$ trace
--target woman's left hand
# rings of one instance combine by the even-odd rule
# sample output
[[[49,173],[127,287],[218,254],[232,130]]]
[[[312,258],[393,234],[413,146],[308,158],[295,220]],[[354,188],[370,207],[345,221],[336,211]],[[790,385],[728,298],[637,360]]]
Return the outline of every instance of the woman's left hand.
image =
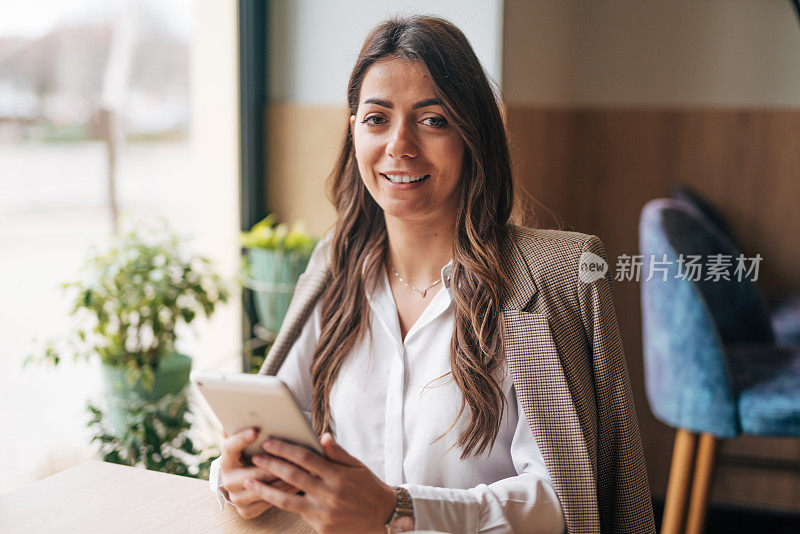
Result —
[[[264,442],[263,449],[270,455],[255,455],[252,459],[254,465],[266,469],[291,486],[303,491],[305,495],[299,495],[288,489],[279,489],[254,479],[246,480],[245,486],[279,508],[291,512],[299,514],[319,533],[352,532],[385,533],[385,524],[393,513],[396,501],[395,491],[392,487],[384,483],[362,463],[350,455],[335,442],[331,434],[325,433],[320,441],[325,453],[324,457],[306,448],[277,439],[270,439]]]

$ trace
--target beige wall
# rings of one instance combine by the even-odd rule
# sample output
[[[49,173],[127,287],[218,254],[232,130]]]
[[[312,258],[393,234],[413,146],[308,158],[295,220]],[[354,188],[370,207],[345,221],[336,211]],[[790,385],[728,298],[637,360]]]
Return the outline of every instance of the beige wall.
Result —
[[[302,221],[309,230],[317,235],[321,235],[332,226],[335,219],[335,212],[326,195],[325,182],[335,163],[348,116],[346,106],[307,105],[291,103],[274,103],[269,106],[267,114],[268,135],[267,144],[267,193],[269,204],[282,221]]]
[[[583,106],[800,106],[800,30],[790,2],[783,0],[673,0],[669,1],[639,0],[505,0],[503,83],[505,98],[510,105]]]
[[[501,45],[503,0],[335,0],[274,0],[270,2],[269,29],[270,96],[272,100],[310,105],[344,105],[346,101],[346,84],[358,53],[368,32],[380,22],[392,16],[419,14],[443,16],[454,23],[464,32],[489,75],[498,81],[501,76]]]

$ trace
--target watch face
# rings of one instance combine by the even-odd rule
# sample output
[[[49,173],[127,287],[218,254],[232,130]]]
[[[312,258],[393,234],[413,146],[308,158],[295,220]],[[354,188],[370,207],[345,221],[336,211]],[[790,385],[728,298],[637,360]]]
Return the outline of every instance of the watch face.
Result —
[[[406,516],[398,517],[391,521],[390,525],[392,533],[410,532],[414,530],[414,522],[413,518]]]

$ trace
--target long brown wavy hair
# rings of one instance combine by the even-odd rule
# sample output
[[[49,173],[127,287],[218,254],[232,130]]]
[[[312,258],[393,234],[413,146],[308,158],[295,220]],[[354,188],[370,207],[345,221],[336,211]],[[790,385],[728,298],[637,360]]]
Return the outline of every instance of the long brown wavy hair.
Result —
[[[357,114],[362,81],[371,65],[381,59],[396,58],[417,61],[427,70],[438,97],[464,142],[465,151],[455,223],[451,285],[454,295],[454,328],[450,351],[451,375],[463,394],[460,411],[449,431],[468,407],[471,418],[455,445],[463,448],[462,458],[492,449],[506,407],[500,381],[504,354],[503,335],[500,311],[508,281],[500,256],[510,241],[508,225],[515,197],[506,132],[496,96],[479,61],[464,34],[450,22],[436,17],[417,16],[389,19],[373,29],[366,38],[349,80],[347,95],[350,114]],[[338,160],[328,180],[329,194],[338,214],[330,245],[331,279],[321,297],[322,330],[311,367],[313,386],[312,424],[317,434],[331,430],[330,392],[344,360],[369,327],[365,283],[382,266],[388,242],[383,212],[363,184],[355,157],[352,132],[348,125]]]

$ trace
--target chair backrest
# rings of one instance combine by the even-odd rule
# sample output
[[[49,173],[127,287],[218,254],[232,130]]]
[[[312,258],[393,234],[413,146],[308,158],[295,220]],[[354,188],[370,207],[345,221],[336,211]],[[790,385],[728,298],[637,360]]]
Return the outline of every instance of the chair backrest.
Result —
[[[734,343],[772,343],[774,338],[763,297],[745,276],[739,282],[733,272],[740,251],[692,206],[676,199],[656,199],[645,204],[640,219],[640,251],[642,255],[641,290],[646,387],[651,409],[658,418],[669,425],[729,437],[738,433],[733,387],[725,346]],[[722,254],[731,258],[730,280],[708,281],[706,269],[711,256]],[[690,255],[699,255],[702,268],[699,281],[693,281],[679,259],[687,260]],[[648,281],[651,265],[664,269],[665,275],[656,269]]]
[[[721,233],[725,237],[738,249],[743,249],[725,218],[710,201],[695,190],[685,185],[676,185],[671,188],[670,196],[674,199],[682,201],[690,205],[698,211],[709,221],[714,224]]]

